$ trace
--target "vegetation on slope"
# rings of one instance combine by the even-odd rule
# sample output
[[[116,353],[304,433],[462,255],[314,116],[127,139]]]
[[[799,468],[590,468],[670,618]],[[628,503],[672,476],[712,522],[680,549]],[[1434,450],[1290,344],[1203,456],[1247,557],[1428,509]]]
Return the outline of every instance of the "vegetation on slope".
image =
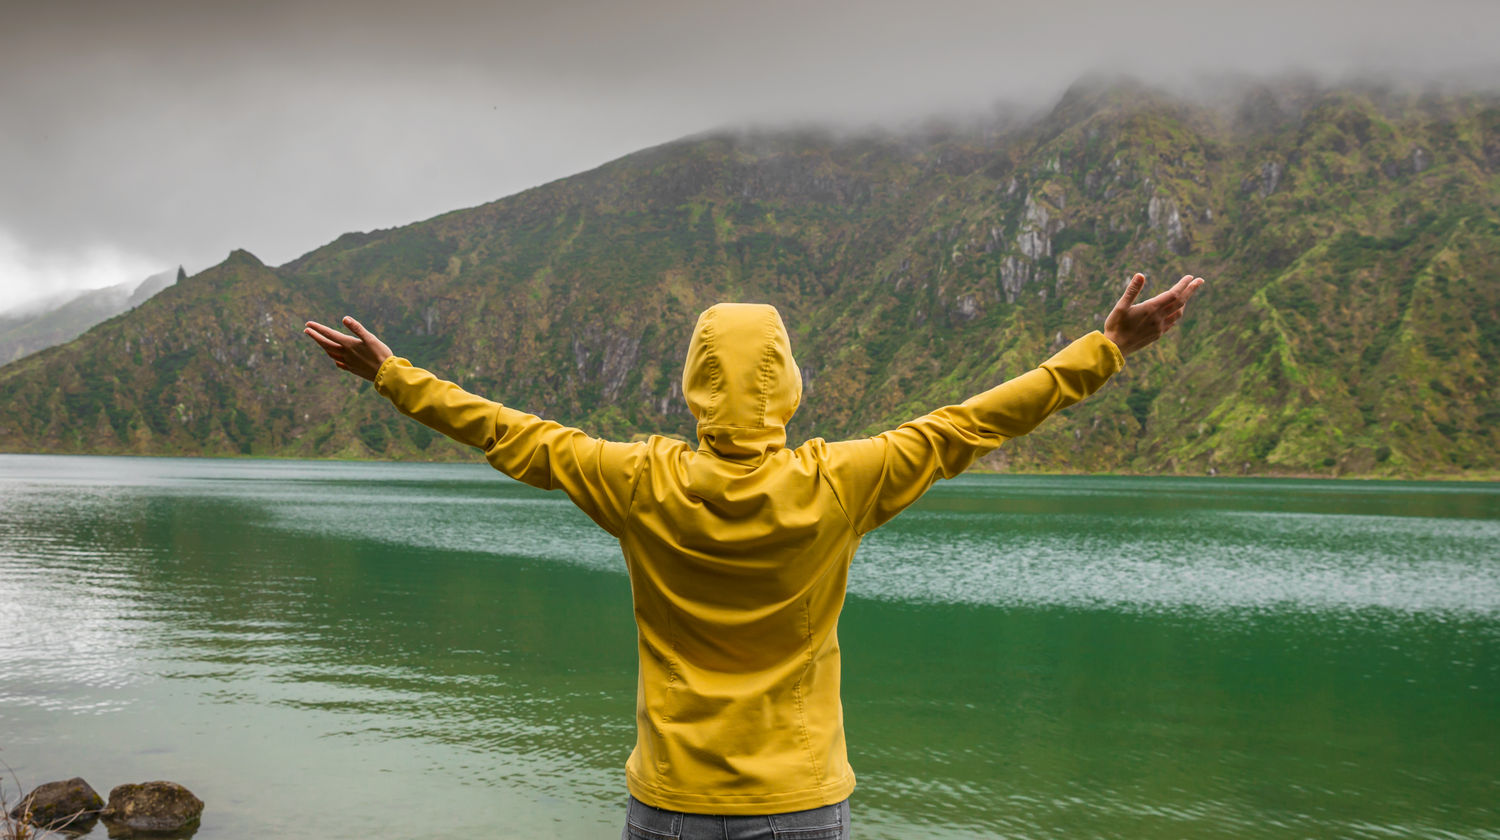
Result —
[[[1254,474],[1493,475],[1497,468],[1500,270],[1500,103],[1493,97],[1270,85],[1245,92],[1231,107],[1202,107],[1132,85],[1076,86],[1048,113],[1032,120],[912,136],[843,137],[807,132],[701,136],[658,147],[512,197],[396,229],[348,235],[277,269],[241,252],[72,342],[0,369],[0,450],[418,458],[472,457],[407,420],[329,366],[299,332],[303,321],[355,313],[399,353],[484,395],[615,438],[660,431],[692,438],[693,424],[680,397],[680,363],[696,313],[720,299],[773,302],[790,326],[807,390],[791,438],[868,434],[1022,372],[1065,342],[1098,326],[1132,270],[1165,283],[1188,271],[1211,279],[1179,331],[1135,358],[1110,387],[985,462],[1000,469]]]

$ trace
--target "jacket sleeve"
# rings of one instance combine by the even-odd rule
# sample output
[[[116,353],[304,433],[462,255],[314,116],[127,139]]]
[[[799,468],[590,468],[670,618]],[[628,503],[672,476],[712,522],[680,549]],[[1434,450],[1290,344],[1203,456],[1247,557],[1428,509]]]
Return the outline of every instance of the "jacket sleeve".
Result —
[[[976,458],[1000,446],[1004,441],[1028,433],[1052,413],[1090,396],[1124,365],[1119,349],[1097,330],[1073,342],[1037,368],[955,405],[947,406],[871,438],[827,444],[826,451],[828,477],[845,508],[855,532],[862,534],[882,525],[919,498],[939,478],[952,478],[967,469]]]
[[[488,462],[496,469],[520,481],[547,490],[562,489],[576,505],[605,530],[618,537],[622,531],[634,482],[647,447],[644,443],[616,443],[593,438],[582,431],[524,413],[470,393],[399,357],[391,357],[382,364],[375,377],[375,388],[405,414],[458,442],[483,449]]]

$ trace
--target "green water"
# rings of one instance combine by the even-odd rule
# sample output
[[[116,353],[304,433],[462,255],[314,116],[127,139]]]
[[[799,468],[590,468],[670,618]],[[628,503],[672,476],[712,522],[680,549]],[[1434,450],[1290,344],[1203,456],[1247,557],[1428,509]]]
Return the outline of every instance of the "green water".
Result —
[[[974,476],[943,484],[860,549],[841,626],[850,755],[860,780],[853,802],[857,838],[963,837],[1106,838],[1500,838],[1500,485]],[[633,739],[634,641],[628,586],[615,545],[557,495],[530,490],[480,466],[0,456],[0,756],[26,785],[80,774],[103,792],[117,783],[164,778],[183,782],[208,803],[198,838],[617,838],[623,814],[623,765]]]

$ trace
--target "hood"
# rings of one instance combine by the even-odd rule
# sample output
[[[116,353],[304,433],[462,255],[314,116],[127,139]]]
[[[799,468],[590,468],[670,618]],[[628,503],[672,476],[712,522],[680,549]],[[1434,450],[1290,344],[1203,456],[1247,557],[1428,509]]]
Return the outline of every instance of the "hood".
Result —
[[[788,333],[775,307],[762,304],[720,303],[700,314],[690,343],[683,373],[682,392],[696,420],[700,446],[726,459],[755,460],[786,445],[785,426],[800,404],[802,385],[800,372],[793,359]]]

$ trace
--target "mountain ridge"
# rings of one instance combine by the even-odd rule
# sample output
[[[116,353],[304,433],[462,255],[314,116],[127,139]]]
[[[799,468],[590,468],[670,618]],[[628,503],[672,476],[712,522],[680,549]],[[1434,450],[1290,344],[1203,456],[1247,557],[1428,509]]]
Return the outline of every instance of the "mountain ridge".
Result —
[[[1066,340],[1098,327],[1131,270],[1148,271],[1159,285],[1189,271],[1210,279],[1179,331],[1132,361],[1107,389],[983,462],[989,469],[1293,475],[1495,476],[1497,468],[1497,284],[1483,281],[1500,267],[1500,109],[1494,94],[1416,95],[1377,91],[1252,88],[1224,107],[1209,108],[1136,85],[1075,88],[1045,114],[916,137],[718,132],[673,141],[501,199],[396,228],[347,234],[274,269],[241,251],[72,343],[1,368],[0,450],[414,458],[471,457],[396,415],[299,343],[301,321],[357,314],[398,352],[485,395],[616,438],[661,431],[692,439],[692,424],[675,381],[695,314],[718,299],[762,299],[783,309],[808,386],[790,438],[868,434],[1027,370]]]

